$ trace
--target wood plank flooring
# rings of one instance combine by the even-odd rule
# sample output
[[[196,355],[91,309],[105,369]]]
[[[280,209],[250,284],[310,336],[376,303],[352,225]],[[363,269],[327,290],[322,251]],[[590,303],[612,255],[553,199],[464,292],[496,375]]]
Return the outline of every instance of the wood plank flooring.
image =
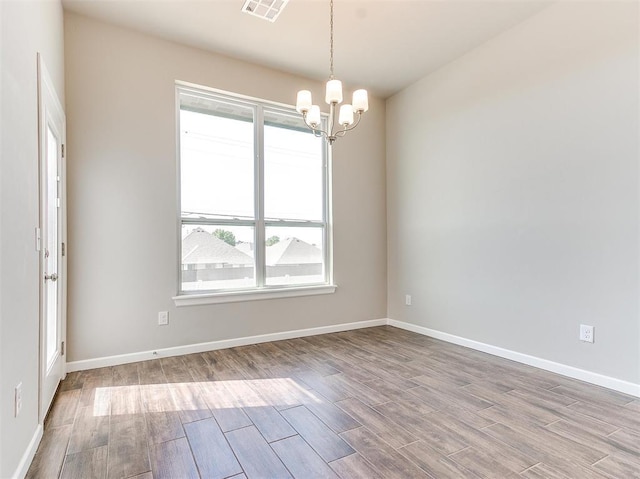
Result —
[[[27,477],[42,479],[136,478],[140,479],[239,478],[324,478],[363,479],[530,478],[623,479],[640,478],[640,399],[391,327],[386,326],[161,359],[69,374],[60,387],[45,426],[44,436]]]

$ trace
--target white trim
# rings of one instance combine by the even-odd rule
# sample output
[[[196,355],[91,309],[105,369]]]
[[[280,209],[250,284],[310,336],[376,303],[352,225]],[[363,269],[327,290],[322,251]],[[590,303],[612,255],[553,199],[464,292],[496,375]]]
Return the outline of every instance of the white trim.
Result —
[[[67,363],[67,371],[70,372],[111,366],[159,358],[189,354],[274,341],[359,329],[387,325],[387,319],[377,319],[348,323],[282,332],[202,343],[128,354],[77,361]]]
[[[323,141],[321,149],[323,163],[322,168],[322,207],[323,219],[306,221],[301,219],[293,221],[271,219],[266,221],[264,212],[265,168],[265,143],[264,138],[265,112],[272,113],[294,119],[301,119],[294,106],[279,103],[181,81],[176,81],[176,117],[178,181],[177,185],[178,197],[177,220],[178,256],[177,295],[174,299],[184,296],[191,296],[190,291],[183,290],[182,229],[185,225],[207,225],[250,226],[254,228],[254,260],[255,286],[249,293],[265,294],[262,290],[289,289],[287,285],[276,288],[275,286],[265,287],[267,280],[267,268],[265,255],[266,228],[270,226],[308,228],[323,228],[323,285],[332,284],[332,245],[327,243],[330,238],[327,234],[330,218],[328,195],[331,190],[328,184],[331,179],[326,173],[326,166],[330,161],[330,150]],[[252,219],[182,218],[182,183],[180,179],[182,158],[180,145],[181,137],[181,95],[195,96],[209,99],[217,103],[237,106],[253,111],[254,180],[254,214]],[[267,296],[254,296],[250,294],[241,299],[223,298],[230,293],[226,291],[206,291],[213,298],[221,298],[208,301],[188,302],[176,301],[176,306],[223,303],[237,301],[267,299]],[[296,296],[301,294],[270,295],[274,298]],[[311,294],[326,294],[334,291],[324,291]],[[247,294],[245,290],[237,294]],[[305,126],[304,131],[311,133]]]
[[[43,435],[43,428],[42,424],[38,424],[35,432],[17,467],[16,470],[12,476],[12,479],[21,479],[25,478],[29,468],[34,458]]]
[[[203,91],[211,94],[232,97],[243,102],[259,102],[269,106],[284,109],[295,111],[296,105],[278,102],[273,101],[225,90],[180,80],[176,80],[175,83],[177,87],[185,90],[194,90],[197,92]]]
[[[628,394],[633,396],[640,397],[640,385],[630,382],[544,359],[457,336],[447,333],[405,322],[389,319],[386,324],[447,342],[459,345],[532,366],[548,371],[572,378]]]
[[[234,291],[219,293],[189,294],[185,294],[173,297],[174,302],[177,307],[199,305],[247,301],[272,299],[315,295],[328,294],[334,293],[337,287],[334,285],[319,285],[315,286],[298,287],[275,289],[267,289],[240,291]]]
[[[476,341],[409,323],[390,319],[376,319],[363,321],[252,336],[161,349],[85,360],[66,363],[66,371],[70,372],[117,365],[153,359],[201,352],[281,340],[387,325],[410,331],[444,341],[487,353],[569,377],[628,394],[640,398],[640,385],[626,381],[562,364]]]
[[[68,247],[66,235],[66,156],[66,116],[42,56],[38,51],[37,56],[38,116],[38,192],[39,216],[38,223],[42,239],[39,254],[39,330],[40,334],[39,349],[38,416],[39,423],[43,423],[46,413],[53,401],[58,383],[65,377],[65,359],[61,354],[62,343],[66,341],[66,317],[67,309],[66,298],[67,250],[62,257],[61,248],[63,243]],[[57,152],[59,191],[57,215],[57,257],[56,272],[60,280],[56,289],[57,295],[57,356],[52,365],[47,364],[46,342],[47,338],[46,326],[47,320],[45,291],[47,287],[43,278],[46,273],[45,240],[48,234],[47,213],[47,164],[46,155],[48,154],[47,133],[50,130],[57,134],[60,144]]]

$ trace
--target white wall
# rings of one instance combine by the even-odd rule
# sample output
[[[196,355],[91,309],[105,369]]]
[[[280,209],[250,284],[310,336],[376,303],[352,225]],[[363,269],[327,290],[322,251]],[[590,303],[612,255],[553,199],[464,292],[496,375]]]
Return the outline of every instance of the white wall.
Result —
[[[65,17],[65,45],[68,139],[68,240],[69,244],[68,361],[74,361],[253,335],[386,317],[386,250],[384,102],[373,99],[370,110],[356,131],[338,142],[334,150],[334,189],[335,279],[339,289],[333,295],[175,308],[171,297],[176,294],[177,272],[175,114],[174,81],[181,80],[292,105],[298,89],[315,84],[316,95],[320,94],[321,83],[175,44],[66,12]],[[168,309],[171,321],[168,327],[157,327],[157,312]]]
[[[2,185],[2,178],[3,138],[3,97],[4,93],[2,88],[3,82],[3,76],[0,72],[0,185]],[[3,55],[3,25],[4,21],[3,2],[0,2],[0,65],[3,65],[2,61]],[[2,250],[3,212],[2,208],[3,202],[2,194],[0,194],[0,272],[3,271],[2,264]],[[3,278],[0,273],[0,346],[2,345],[3,315],[2,303],[3,287],[2,289]],[[5,419],[5,395],[0,392],[0,431],[3,431],[3,423]],[[2,361],[0,363],[0,388],[3,390],[10,386],[5,384],[3,380],[2,367]],[[0,474],[2,474],[3,454],[2,439],[0,435]],[[0,355],[0,362],[3,359]]]
[[[638,303],[639,233],[639,71],[638,4],[634,2],[571,2],[556,4],[390,98],[387,103],[388,275],[388,317],[627,381],[640,383],[640,333]],[[595,344],[578,342],[579,323],[595,325]],[[404,306],[404,294],[413,294],[413,306]]]
[[[37,428],[38,416],[38,350],[39,334],[38,295],[39,273],[38,254],[35,249],[34,231],[38,223],[37,52],[41,52],[60,98],[64,101],[63,26],[62,7],[58,1],[34,2],[3,1],[0,10],[0,43],[1,47],[0,90],[1,105],[0,114],[2,140],[0,144],[0,292],[2,300],[0,307],[0,421],[0,477],[5,478],[13,475]],[[23,409],[18,419],[13,417],[13,388],[21,381],[23,385]]]
[[[2,87],[3,83],[3,76],[0,72],[0,185],[2,185],[2,158],[4,157],[3,150],[3,122],[4,118],[3,109],[3,100],[4,92]],[[3,53],[3,29],[4,20],[3,2],[0,2],[0,65],[2,65]],[[2,252],[3,211],[2,207],[3,203],[3,197],[0,193],[0,272],[3,272],[2,263]],[[2,286],[3,278],[0,273],[0,346],[2,345],[3,315],[2,302],[3,290]],[[5,418],[5,395],[0,392],[0,431],[2,431]],[[2,367],[2,358],[0,355],[0,390],[4,390],[11,386],[5,384],[3,380]],[[0,474],[2,474],[3,454],[4,456],[1,434],[0,436]]]

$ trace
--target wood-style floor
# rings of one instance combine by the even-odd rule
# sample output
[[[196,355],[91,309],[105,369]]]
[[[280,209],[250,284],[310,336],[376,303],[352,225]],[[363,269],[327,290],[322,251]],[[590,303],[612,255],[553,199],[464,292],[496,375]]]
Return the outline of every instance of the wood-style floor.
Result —
[[[380,327],[155,360],[70,374],[62,384],[46,423],[44,437],[27,476],[31,478],[238,478],[342,478],[347,479],[406,478],[607,478],[624,479],[640,477],[640,400],[625,395],[391,327]]]

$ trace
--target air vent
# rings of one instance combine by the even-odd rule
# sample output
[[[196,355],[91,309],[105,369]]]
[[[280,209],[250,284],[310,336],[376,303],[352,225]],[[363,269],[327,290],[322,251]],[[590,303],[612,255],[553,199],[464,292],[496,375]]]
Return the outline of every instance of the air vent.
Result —
[[[277,19],[289,0],[246,0],[242,8],[242,11],[257,17],[273,22]]]

